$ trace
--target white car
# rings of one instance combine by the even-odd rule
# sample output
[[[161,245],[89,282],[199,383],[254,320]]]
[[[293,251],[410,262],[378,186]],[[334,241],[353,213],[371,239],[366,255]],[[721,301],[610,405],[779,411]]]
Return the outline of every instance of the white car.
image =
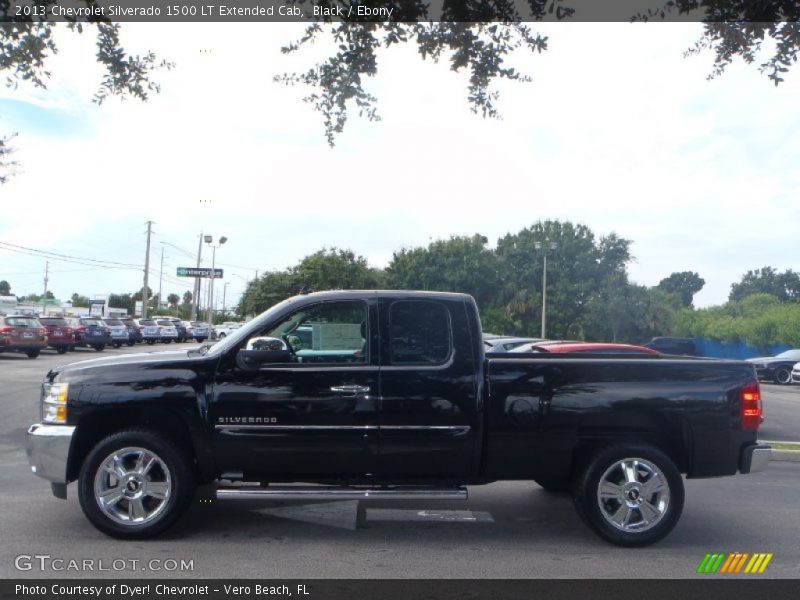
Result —
[[[800,361],[793,366],[793,369],[791,375],[791,382],[795,384],[800,384]]]
[[[178,332],[173,321],[164,319],[155,319],[158,326],[160,341],[164,343],[170,343],[173,341],[178,342],[179,338]]]
[[[242,326],[242,323],[236,322],[223,322],[222,324],[214,327],[214,334],[217,339],[222,339],[234,331]]]

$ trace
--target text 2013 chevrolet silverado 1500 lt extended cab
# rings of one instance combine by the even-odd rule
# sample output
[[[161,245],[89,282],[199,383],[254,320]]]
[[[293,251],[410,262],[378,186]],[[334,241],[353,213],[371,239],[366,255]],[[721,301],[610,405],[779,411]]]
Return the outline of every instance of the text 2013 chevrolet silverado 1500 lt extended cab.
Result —
[[[497,354],[485,357],[478,311],[472,298],[462,294],[386,291],[336,291],[297,296],[276,305],[212,347],[88,360],[49,372],[42,387],[42,420],[28,431],[28,452],[33,472],[51,481],[54,494],[65,499],[68,482],[76,480],[79,500],[87,518],[104,533],[123,538],[142,538],[162,532],[189,506],[198,484],[216,483],[217,498],[466,498],[466,487],[501,480],[534,480],[550,490],[571,489],[578,513],[595,532],[610,542],[631,547],[659,540],[675,526],[684,505],[683,477],[711,477],[764,469],[771,449],[756,442],[763,409],[753,366],[746,363],[646,355]]]

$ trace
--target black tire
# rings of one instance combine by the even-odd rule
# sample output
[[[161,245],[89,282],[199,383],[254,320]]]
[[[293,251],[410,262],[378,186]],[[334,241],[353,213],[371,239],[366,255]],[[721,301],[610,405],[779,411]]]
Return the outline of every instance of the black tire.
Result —
[[[115,343],[114,342],[113,346],[116,350],[117,349],[121,347],[121,343]]]
[[[104,350],[105,348],[105,344],[99,344],[91,346],[98,352],[100,352]]]
[[[572,486],[569,480],[536,479],[535,482],[548,493],[555,494],[564,494],[570,492]]]
[[[226,337],[226,334],[224,333],[220,333],[218,337],[220,339],[222,339]]]
[[[187,452],[164,435],[153,431],[135,429],[121,431],[110,435],[99,442],[90,452],[84,461],[79,475],[78,486],[79,500],[84,513],[91,523],[102,532],[110,536],[121,539],[142,539],[155,536],[167,529],[185,512],[192,500],[196,487],[196,481],[192,468],[192,462]],[[118,522],[102,510],[95,494],[95,479],[104,462],[111,454],[132,448],[140,448],[156,455],[164,463],[169,474],[170,491],[161,508],[149,522],[139,524]],[[128,501],[124,499],[117,504]]]
[[[168,340],[164,340],[165,345],[166,344],[168,344],[172,343],[172,340],[171,339],[166,339]]]
[[[792,383],[792,379],[791,372],[788,368],[784,367],[780,367],[774,370],[773,378],[775,383],[781,385],[787,385]]]
[[[26,352],[28,358],[33,359],[37,358],[39,356],[40,352],[39,350],[34,350],[36,351],[30,351]]]
[[[640,547],[654,543],[666,536],[678,523],[684,504],[684,488],[681,474],[669,457],[659,450],[646,444],[626,443],[606,447],[589,461],[573,482],[573,500],[578,513],[594,532],[604,539],[616,545],[628,547]],[[638,460],[642,470],[654,467],[664,475],[659,477],[668,494],[668,498],[659,517],[650,526],[646,526],[643,511],[637,507],[629,510],[620,500],[612,499],[603,501],[599,500],[599,486],[606,472],[610,478],[617,472],[617,463],[629,459]],[[645,495],[648,491],[643,487],[637,487],[640,470],[636,469],[636,482],[619,486],[621,491],[627,486],[633,486],[628,491],[634,497],[627,497],[631,503],[653,507]],[[630,515],[630,524],[615,526],[605,515],[611,512]],[[664,500],[650,494],[649,498],[659,503]],[[643,483],[650,481],[651,474]],[[621,511],[613,511],[618,506]]]
[[[205,338],[198,338],[196,339],[197,343],[201,343],[205,341]]]
[[[128,341],[127,344],[128,347],[133,347],[135,345],[135,341]]]
[[[56,348],[57,353],[60,354],[65,354],[69,349],[69,347],[67,346],[60,346]]]
[[[154,345],[155,341],[153,340],[146,340],[146,343],[149,345]]]

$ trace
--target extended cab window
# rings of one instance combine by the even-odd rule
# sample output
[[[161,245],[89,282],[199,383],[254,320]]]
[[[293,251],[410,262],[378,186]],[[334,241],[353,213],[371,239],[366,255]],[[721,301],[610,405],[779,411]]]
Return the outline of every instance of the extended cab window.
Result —
[[[391,364],[440,364],[446,361],[451,352],[451,335],[449,315],[446,308],[437,302],[404,300],[395,302],[391,305],[389,319],[390,323],[391,357]]]
[[[292,314],[275,327],[264,334],[269,337],[282,338],[289,344],[299,363],[331,364],[340,363],[366,363],[368,355],[367,348],[367,304],[362,301],[341,301],[339,302],[328,302],[306,307]]]

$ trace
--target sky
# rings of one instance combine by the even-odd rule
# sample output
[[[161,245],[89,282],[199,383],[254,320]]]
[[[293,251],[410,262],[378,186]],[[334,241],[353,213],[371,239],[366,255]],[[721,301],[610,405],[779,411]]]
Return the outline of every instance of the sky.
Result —
[[[722,77],[708,82],[713,54],[683,57],[701,32],[699,24],[553,23],[533,26],[549,38],[549,50],[539,55],[519,50],[510,61],[534,81],[497,83],[501,121],[473,115],[467,101],[467,74],[450,72],[448,64],[422,61],[414,47],[396,47],[379,53],[379,73],[365,84],[378,99],[380,123],[358,118],[356,110],[333,150],[327,146],[321,116],[301,99],[309,90],[273,83],[274,74],[305,70],[327,54],[325,42],[287,56],[279,48],[302,35],[300,24],[128,24],[123,25],[123,41],[134,53],[152,50],[176,65],[155,75],[163,90],[145,103],[113,98],[99,106],[91,101],[101,77],[91,36],[59,31],[60,53],[47,65],[53,74],[47,90],[0,88],[0,133],[14,132],[19,173],[0,188],[0,242],[77,257],[122,263],[118,269],[50,260],[48,288],[58,297],[133,292],[142,287],[146,222],[153,221],[150,287],[157,291],[164,249],[163,294],[185,292],[193,283],[175,276],[176,266],[193,266],[200,232],[229,238],[215,255],[226,276],[216,289],[218,303],[225,282],[227,307],[233,305],[257,271],[284,269],[323,247],[351,248],[378,268],[388,265],[394,251],[454,235],[485,234],[493,247],[498,238],[547,218],[587,224],[598,236],[613,232],[632,241],[631,280],[652,286],[674,271],[694,270],[707,280],[694,305],[706,306],[725,302],[732,283],[752,268],[798,269],[800,162],[800,73],[796,68],[778,88],[754,66],[735,62]],[[16,295],[42,292],[46,259],[0,248],[0,279],[7,279]]]

